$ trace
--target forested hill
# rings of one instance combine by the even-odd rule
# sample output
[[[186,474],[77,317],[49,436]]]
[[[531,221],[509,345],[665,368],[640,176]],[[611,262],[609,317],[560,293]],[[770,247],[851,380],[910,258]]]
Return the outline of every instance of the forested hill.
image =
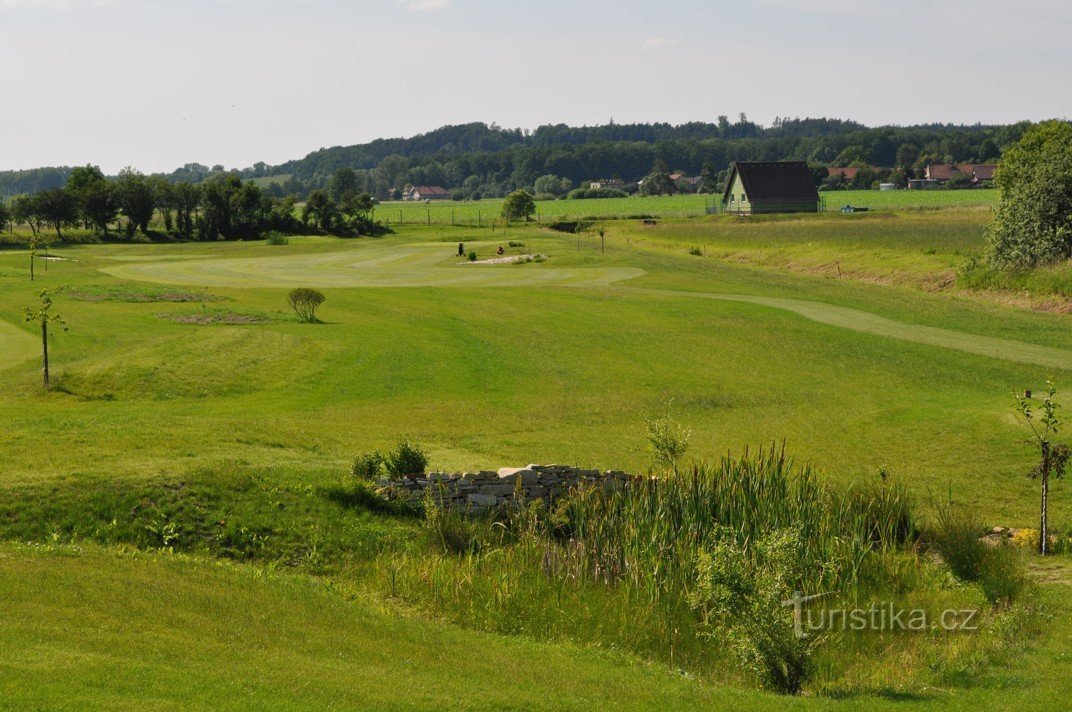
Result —
[[[462,197],[501,195],[514,189],[533,186],[538,177],[552,175],[578,186],[584,181],[610,178],[637,181],[658,166],[697,175],[705,170],[718,173],[737,160],[804,160],[817,165],[865,164],[900,168],[910,174],[927,162],[980,162],[998,159],[1004,146],[1018,139],[1029,124],[1025,122],[1006,126],[966,126],[935,124],[904,127],[867,127],[852,121],[833,119],[778,119],[770,126],[760,126],[742,115],[733,123],[723,115],[715,122],[623,124],[577,127],[547,124],[529,132],[478,123],[443,127],[415,137],[380,139],[364,144],[320,149],[303,158],[273,166],[262,162],[235,172],[244,178],[271,178],[265,185],[276,195],[295,194],[302,198],[312,189],[325,186],[336,171],[346,168],[356,171],[359,188],[381,198],[408,183],[443,185]],[[25,171],[0,172],[0,198],[63,185],[69,168],[44,168]],[[188,164],[165,176],[175,182],[199,182],[225,168]]]
[[[538,177],[552,175],[579,186],[583,181],[614,178],[633,182],[649,174],[656,166],[693,175],[723,171],[735,160],[804,160],[817,165],[866,164],[901,169],[910,175],[928,162],[989,162],[999,158],[1003,147],[1018,139],[1030,124],[1026,122],[1005,126],[922,125],[907,127],[867,127],[855,122],[833,119],[779,119],[767,128],[742,117],[733,123],[723,116],[716,123],[656,124],[611,124],[590,127],[542,126],[530,132],[479,123],[445,127],[413,138],[380,140],[362,145],[321,149],[303,158],[277,166],[259,165],[242,173],[245,177],[290,176],[290,182],[274,189],[290,193],[325,186],[335,172],[345,168],[356,171],[360,188],[380,198],[406,184],[443,185],[463,197],[503,195],[513,189],[532,187]]]

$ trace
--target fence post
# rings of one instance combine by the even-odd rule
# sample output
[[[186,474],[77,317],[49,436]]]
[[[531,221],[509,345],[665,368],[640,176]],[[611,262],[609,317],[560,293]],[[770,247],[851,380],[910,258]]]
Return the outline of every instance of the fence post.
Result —
[[[400,225],[404,224],[404,221],[402,215],[402,211],[400,208],[399,212],[400,218],[399,223]]]

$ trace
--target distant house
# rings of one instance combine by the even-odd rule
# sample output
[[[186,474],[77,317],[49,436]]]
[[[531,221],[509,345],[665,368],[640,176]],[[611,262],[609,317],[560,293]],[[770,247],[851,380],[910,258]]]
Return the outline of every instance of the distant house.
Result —
[[[943,184],[959,175],[966,175],[970,177],[972,185],[977,185],[982,182],[992,180],[997,166],[996,164],[928,164],[925,170],[925,179],[935,181],[939,184]]]
[[[670,176],[671,180],[677,185],[678,189],[684,192],[697,192],[702,181],[702,178],[698,176],[689,176],[679,173],[675,173]]]
[[[451,200],[453,196],[451,192],[440,186],[407,186],[403,192],[403,200],[410,201],[443,200]]]
[[[606,189],[624,190],[625,184],[623,180],[619,179],[605,179],[607,180],[592,181],[590,184],[590,188],[595,190]]]
[[[785,162],[738,162],[733,165],[722,201],[723,210],[743,214],[803,212],[818,212],[820,200],[810,169],[804,161],[789,161]]]
[[[847,181],[851,181],[855,179],[861,169],[859,166],[848,166],[844,167],[827,167],[828,177],[834,177],[838,176]],[[874,173],[878,173],[884,169],[874,166],[867,166]]]
[[[937,180],[929,179],[907,179],[907,189],[918,190],[937,188],[939,184]]]

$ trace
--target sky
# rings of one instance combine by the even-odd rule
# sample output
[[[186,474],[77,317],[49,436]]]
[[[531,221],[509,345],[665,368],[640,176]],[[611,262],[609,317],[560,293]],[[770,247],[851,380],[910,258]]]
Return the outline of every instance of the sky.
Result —
[[[240,168],[262,161],[274,165],[324,147],[423,133],[444,125],[476,121],[531,129],[543,124],[715,121],[721,113],[769,124],[777,117],[841,117],[873,125],[941,122],[1002,123],[1072,116],[1072,1],[1060,0],[539,0],[0,0],[0,169],[93,163],[113,174],[128,164],[144,171],[168,171],[189,162]]]

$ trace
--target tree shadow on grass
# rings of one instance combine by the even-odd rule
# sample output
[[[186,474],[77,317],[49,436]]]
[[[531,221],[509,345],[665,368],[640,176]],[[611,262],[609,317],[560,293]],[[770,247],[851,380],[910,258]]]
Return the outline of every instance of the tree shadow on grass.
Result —
[[[400,502],[386,500],[367,486],[361,484],[350,487],[338,485],[317,488],[317,494],[345,509],[364,511],[407,518],[412,518],[416,516],[415,512]]]

